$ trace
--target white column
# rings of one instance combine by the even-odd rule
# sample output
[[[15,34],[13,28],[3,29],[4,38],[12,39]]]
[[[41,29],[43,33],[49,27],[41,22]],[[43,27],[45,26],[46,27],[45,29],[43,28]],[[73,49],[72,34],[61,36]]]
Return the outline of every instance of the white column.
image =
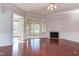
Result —
[[[4,11],[1,5],[0,7],[0,47],[3,46],[7,46],[12,45],[13,41],[12,43],[13,40],[12,37],[12,14],[10,9],[6,7],[5,9],[4,7]]]

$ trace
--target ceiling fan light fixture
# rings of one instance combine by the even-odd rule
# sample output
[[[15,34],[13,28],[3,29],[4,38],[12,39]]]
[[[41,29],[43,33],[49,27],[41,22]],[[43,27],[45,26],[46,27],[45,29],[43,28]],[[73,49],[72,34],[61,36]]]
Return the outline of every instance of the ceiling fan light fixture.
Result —
[[[54,6],[55,10],[57,7],[55,4]]]
[[[49,3],[48,7],[47,8],[47,9],[52,11],[53,10],[57,8],[57,5],[54,3]]]
[[[51,7],[47,7],[48,11],[50,8]]]
[[[54,10],[54,8],[49,9],[52,10]]]
[[[50,5],[51,9],[53,6],[52,2]]]

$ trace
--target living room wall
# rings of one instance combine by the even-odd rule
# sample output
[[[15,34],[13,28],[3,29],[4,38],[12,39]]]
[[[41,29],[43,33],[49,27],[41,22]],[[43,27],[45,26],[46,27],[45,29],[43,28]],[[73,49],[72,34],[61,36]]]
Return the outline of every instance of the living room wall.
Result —
[[[11,16],[12,14],[10,9],[6,7],[3,9],[2,4],[0,7],[0,47],[3,46],[4,46],[12,45],[13,41],[12,43],[13,40],[12,39],[12,20]]]
[[[79,10],[72,10],[74,11],[69,11],[65,13],[62,13],[54,15],[48,17],[48,26],[49,32],[52,31],[58,31],[59,33],[59,37],[60,39],[64,39],[72,41],[79,42],[79,15],[78,17],[79,13]]]

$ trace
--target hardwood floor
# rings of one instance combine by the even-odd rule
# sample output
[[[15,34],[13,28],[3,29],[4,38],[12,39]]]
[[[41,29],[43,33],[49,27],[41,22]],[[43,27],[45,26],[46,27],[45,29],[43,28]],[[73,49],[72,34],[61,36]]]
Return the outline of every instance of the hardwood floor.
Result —
[[[21,42],[18,41],[18,42],[13,43],[13,46],[0,47],[0,55],[3,56],[12,56],[10,55],[15,56],[79,56],[79,43],[74,42],[65,40],[63,39],[50,39],[52,40],[45,38],[46,39],[42,38],[44,39],[40,38],[42,39],[29,39],[25,41]]]

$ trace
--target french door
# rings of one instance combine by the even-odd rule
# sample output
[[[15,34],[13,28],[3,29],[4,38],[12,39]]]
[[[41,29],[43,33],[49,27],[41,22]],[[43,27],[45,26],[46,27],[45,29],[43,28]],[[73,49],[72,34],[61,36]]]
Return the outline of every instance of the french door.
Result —
[[[24,17],[17,14],[13,14],[13,36],[16,41],[16,39],[23,40],[24,36]]]
[[[30,19],[32,20],[28,20],[27,24],[28,30],[27,28],[28,36],[39,36],[41,32],[41,30],[42,30],[40,21],[38,20]]]
[[[27,36],[30,37],[28,36],[33,36],[36,37],[34,36],[38,37],[43,33],[47,32],[47,24],[46,20],[42,19],[28,19],[27,22]]]
[[[40,28],[41,30],[40,23],[31,23],[30,26],[30,35],[34,36],[38,36],[40,33],[41,32]]]

